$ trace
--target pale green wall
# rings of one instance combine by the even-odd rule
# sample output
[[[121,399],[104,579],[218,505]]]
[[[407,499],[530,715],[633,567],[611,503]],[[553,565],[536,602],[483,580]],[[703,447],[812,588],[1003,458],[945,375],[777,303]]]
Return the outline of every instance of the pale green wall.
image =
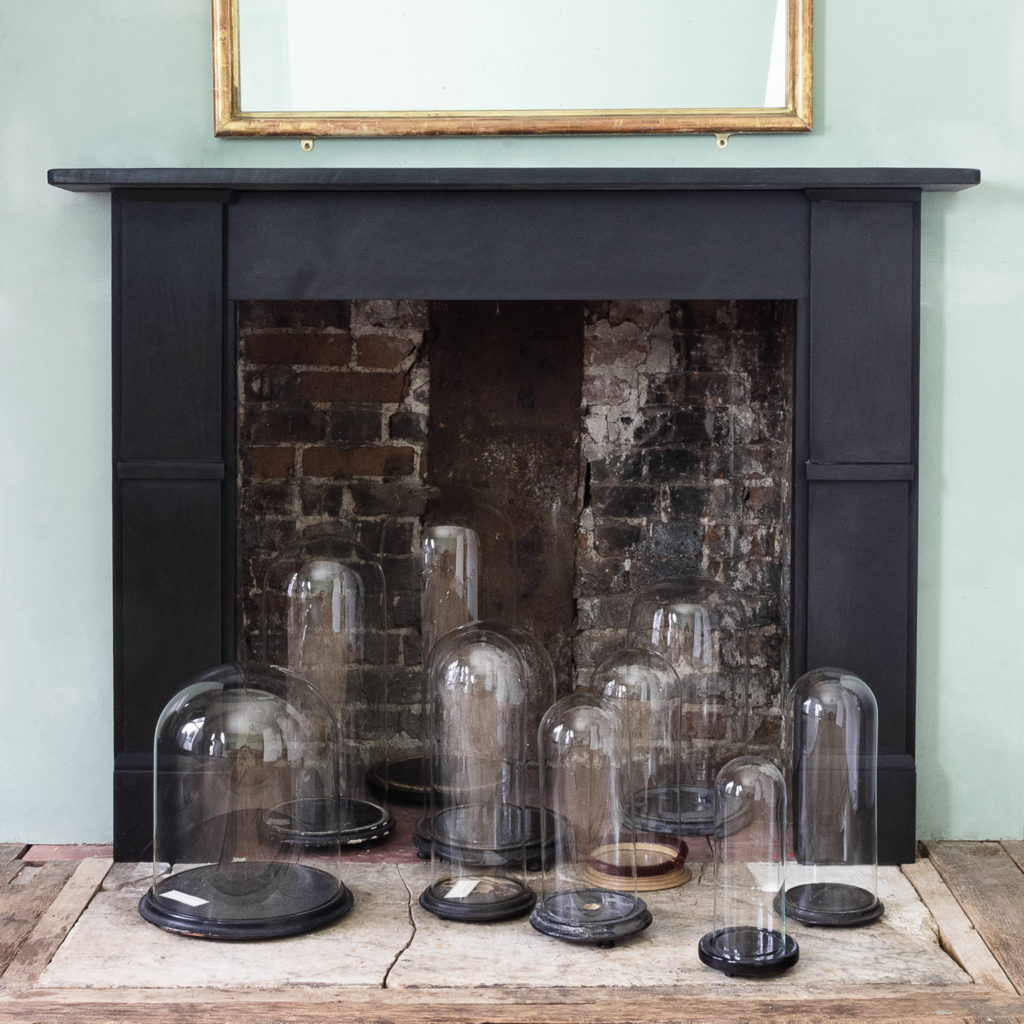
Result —
[[[982,168],[983,185],[965,193],[924,198],[921,438],[921,578],[919,665],[920,836],[1021,837],[1024,826],[1024,688],[1021,683],[1024,588],[1024,479],[1021,472],[1024,260],[1024,9],[1019,0],[968,5],[959,0],[817,0],[815,132],[810,136],[738,137],[723,151],[707,138],[486,139],[320,141],[308,155],[293,141],[216,140],[212,135],[210,30],[207,0],[0,0],[0,435],[3,454],[0,505],[0,839],[42,842],[102,841],[110,838],[111,728],[109,438],[109,207],[107,197],[74,195],[46,186],[47,168],[83,166],[321,165],[970,166]]]

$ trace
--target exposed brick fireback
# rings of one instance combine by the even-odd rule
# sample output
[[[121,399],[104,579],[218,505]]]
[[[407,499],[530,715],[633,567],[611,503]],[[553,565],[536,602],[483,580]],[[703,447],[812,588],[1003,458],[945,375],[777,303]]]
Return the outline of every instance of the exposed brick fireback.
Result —
[[[563,692],[624,641],[630,606],[638,589],[658,579],[685,574],[709,575],[736,588],[747,608],[753,665],[753,736],[767,751],[777,736],[779,688],[788,674],[792,399],[794,304],[782,301],[664,301],[561,302],[558,317],[575,304],[582,337],[580,407],[566,433],[579,438],[576,544],[565,543],[575,606],[572,634],[553,642]],[[259,622],[262,575],[268,559],[306,525],[341,518],[371,548],[381,552],[391,586],[393,696],[400,728],[415,734],[420,675],[417,498],[427,473],[428,439],[447,436],[430,417],[430,352],[440,342],[430,302],[372,300],[363,302],[255,302],[239,304],[239,541],[244,633],[251,654]],[[519,381],[508,405],[531,417],[549,403],[544,389]],[[532,527],[524,533],[519,562],[527,580],[531,558],[550,558]],[[505,465],[516,467],[519,445],[514,430]],[[450,302],[440,324],[458,323]]]

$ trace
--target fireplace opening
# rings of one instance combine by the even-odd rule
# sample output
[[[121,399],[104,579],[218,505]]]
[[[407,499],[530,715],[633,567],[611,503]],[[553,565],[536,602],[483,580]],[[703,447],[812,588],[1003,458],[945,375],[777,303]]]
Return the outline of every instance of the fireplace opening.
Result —
[[[785,300],[614,300],[589,301],[257,300],[236,303],[237,365],[239,656],[260,658],[263,579],[269,560],[308,527],[339,521],[366,547],[379,553],[388,580],[391,632],[389,701],[397,751],[419,735],[423,650],[420,616],[420,522],[415,497],[431,491],[467,493],[503,512],[512,523],[517,555],[516,591],[509,614],[543,643],[554,663],[560,696],[585,680],[596,665],[625,643],[630,607],[640,590],[664,578],[698,575],[729,584],[744,603],[751,670],[750,720],[742,751],[769,754],[778,744],[780,693],[791,657],[792,485],[796,302]]]

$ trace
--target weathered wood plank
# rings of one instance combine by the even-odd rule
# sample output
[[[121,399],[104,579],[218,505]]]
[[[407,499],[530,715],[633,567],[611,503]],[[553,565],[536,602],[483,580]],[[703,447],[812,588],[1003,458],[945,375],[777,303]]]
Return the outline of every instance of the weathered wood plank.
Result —
[[[1024,992],[1024,874],[999,842],[934,842],[928,844],[929,856],[944,881],[1006,973],[1018,993]]]
[[[73,874],[50,905],[41,915],[35,927],[17,952],[3,976],[3,985],[12,989],[32,984],[50,960],[101,884],[113,861],[106,858],[89,858],[79,862]]]
[[[12,844],[0,844],[0,887],[4,886],[19,873],[24,865],[20,859],[29,846],[25,844],[10,843]]]
[[[1012,992],[1014,988],[1009,979],[947,887],[942,881],[932,863],[927,860],[919,860],[914,864],[904,865],[902,869],[936,921],[941,945],[971,976],[977,984]]]
[[[75,862],[61,862],[53,861],[38,867],[22,863],[21,869],[10,882],[0,890],[0,966],[0,974],[4,973],[41,916],[57,896],[77,865]]]
[[[285,1021],[297,1024],[352,1024],[548,1024],[707,1024],[710,1020],[724,1024],[780,1024],[786,1022],[841,1024],[869,1021],[879,1024],[944,1024],[1018,1019],[1024,1012],[1024,1003],[1018,997],[975,986],[941,994],[894,988],[865,998],[837,996],[797,999],[772,999],[769,984],[756,985],[758,995],[743,994],[751,984],[739,981],[737,997],[710,996],[687,990],[648,995],[629,990],[585,998],[556,989],[521,1000],[498,989],[469,1001],[442,991],[403,994],[390,992],[322,993],[308,999],[297,999],[294,993],[261,993],[259,999],[239,998],[239,993],[193,993],[194,999],[180,993],[133,993],[131,1000],[113,1000],[110,993],[68,993],[56,1000],[50,991],[45,997],[0,1001],[0,1015],[7,1024],[174,1024],[193,1018],[200,1004],[204,1024],[280,1024]]]
[[[1020,869],[1024,872],[1024,840],[1018,840],[1014,841],[1008,840],[1004,840],[1000,843]]]

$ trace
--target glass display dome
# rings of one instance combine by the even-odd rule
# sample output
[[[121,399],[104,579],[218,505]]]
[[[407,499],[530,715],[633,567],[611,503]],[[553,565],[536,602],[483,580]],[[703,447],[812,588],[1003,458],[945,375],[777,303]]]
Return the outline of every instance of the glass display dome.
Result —
[[[420,565],[420,624],[423,673],[421,703],[427,703],[427,665],[436,642],[456,627],[481,620],[511,623],[516,621],[517,570],[515,537],[510,519],[501,510],[487,503],[479,493],[467,487],[453,485],[445,488],[429,487],[417,502],[405,503],[416,508],[416,527]],[[379,778],[388,780],[390,799],[419,804],[426,798],[427,750],[431,742],[425,731],[425,720],[418,735],[414,729],[405,731],[402,748],[393,748],[389,762],[378,767]],[[384,525],[385,537],[396,538],[403,532],[398,520]]]
[[[430,848],[431,882],[419,897],[421,906],[440,917],[463,921],[489,921],[510,918],[530,911],[536,897],[525,881],[527,847],[539,844],[540,831],[527,814],[527,741],[528,695],[525,660],[508,632],[470,623],[448,633],[435,644],[428,671],[430,748],[427,814],[416,830],[421,849]]]
[[[460,628],[452,632],[462,636],[470,630],[492,632],[511,642],[522,660],[523,680],[525,699],[523,707],[525,740],[524,829],[524,849],[527,871],[540,870],[545,851],[541,844],[539,798],[539,770],[537,750],[537,732],[541,716],[555,700],[555,681],[553,665],[544,647],[532,634],[521,628],[494,622],[478,622]],[[428,858],[431,852],[430,815],[426,815],[417,823],[413,838],[421,857]],[[439,754],[435,758],[435,778],[441,778],[446,774],[445,758]]]
[[[159,718],[154,737],[154,844],[152,885],[138,906],[147,921],[177,933],[206,938],[241,940],[281,937],[321,928],[345,915],[354,903],[338,872],[338,796],[337,729],[329,704],[307,680],[285,669],[229,663],[196,677],[167,704]],[[280,816],[293,823],[296,805],[311,812],[301,838],[279,827]],[[168,865],[187,865],[168,874]]]
[[[634,826],[629,811],[631,792],[629,727],[618,704],[597,694],[580,690],[556,702],[543,716],[538,734],[542,800],[544,842],[552,848],[541,875],[541,893],[529,920],[539,932],[567,941],[608,947],[648,927],[653,917],[638,892],[638,866],[645,863],[637,854]]]
[[[388,741],[388,641],[386,588],[381,563],[366,549],[333,526],[312,528],[270,562],[265,576],[263,628],[267,662],[288,667],[311,681],[329,701],[338,723],[341,804],[338,816],[339,840],[348,846],[382,838],[393,829],[386,784],[370,792],[368,776],[374,766],[386,761]],[[282,810],[277,822],[282,831],[300,838],[320,809],[297,803]]]
[[[762,758],[743,756],[728,762],[720,771],[715,782],[714,903],[712,930],[700,939],[698,951],[701,962],[728,975],[756,977],[779,973],[793,966],[800,956],[796,941],[786,933],[785,903],[779,898],[785,887],[786,851],[786,794],[784,778],[776,767]]]
[[[683,754],[679,815],[684,833],[703,836],[711,832],[714,812],[713,789],[717,772],[729,759],[747,752],[750,696],[746,617],[742,602],[734,589],[715,581],[694,577],[682,577],[658,582],[637,595],[630,612],[627,646],[646,649],[665,657],[679,677],[684,701],[681,714],[681,738]],[[731,827],[726,821],[719,828]]]
[[[686,865],[688,847],[684,840],[680,794],[682,774],[680,730],[683,698],[679,679],[671,665],[659,655],[643,649],[624,649],[610,656],[594,670],[587,688],[619,705],[628,723],[630,756],[628,763],[629,819],[635,830],[639,891],[650,891],[682,885],[692,877]]]
[[[885,910],[877,895],[877,846],[876,823],[877,770],[877,703],[865,681],[844,669],[822,668],[807,673],[795,682],[791,692],[793,797],[793,844],[796,863],[791,870],[791,885],[786,894],[787,914],[805,924],[851,926],[866,924],[879,918]]]

